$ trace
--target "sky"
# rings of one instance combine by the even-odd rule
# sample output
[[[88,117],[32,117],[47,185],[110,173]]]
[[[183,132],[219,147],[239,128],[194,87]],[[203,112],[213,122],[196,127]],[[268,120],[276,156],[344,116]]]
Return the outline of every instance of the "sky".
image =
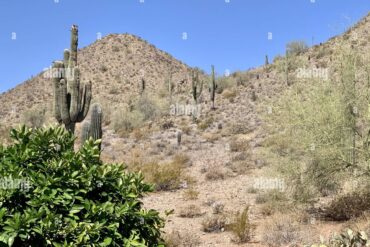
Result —
[[[70,27],[76,23],[79,27],[79,49],[94,42],[100,35],[104,36],[113,33],[129,33],[137,35],[189,65],[199,67],[209,73],[212,64],[214,64],[218,75],[239,70],[244,70],[264,64],[265,54],[271,59],[279,54],[284,54],[286,43],[296,40],[304,40],[308,45],[317,44],[343,32],[367,14],[370,9],[370,0],[0,0],[0,93],[12,88],[49,67],[54,60],[61,59],[64,49],[69,47]]]

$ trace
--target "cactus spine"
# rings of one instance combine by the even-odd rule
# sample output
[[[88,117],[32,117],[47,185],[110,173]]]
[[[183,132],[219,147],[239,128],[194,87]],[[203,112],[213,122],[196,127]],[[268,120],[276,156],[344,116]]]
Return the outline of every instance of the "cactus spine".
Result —
[[[91,117],[90,121],[85,121],[82,127],[82,132],[81,136],[82,140],[82,144],[86,142],[86,140],[90,139],[91,137],[94,141],[97,140],[102,139],[102,125],[103,115],[101,105],[96,103],[92,105],[91,113]],[[100,149],[100,144],[99,147]]]
[[[212,108],[210,109],[214,110],[215,108],[215,96],[217,87],[218,87],[216,83],[215,74],[215,70],[213,64],[212,67],[212,72],[211,81],[209,85],[210,98],[212,102]]]
[[[71,45],[70,50],[64,50],[64,57],[63,61],[55,61],[53,64],[53,70],[57,73],[53,73],[54,101],[54,114],[57,121],[64,124],[67,130],[73,133],[75,129],[75,124],[84,120],[89,110],[91,98],[91,82],[84,84],[80,84],[80,72],[77,63],[78,32],[78,27],[73,24],[71,31]]]

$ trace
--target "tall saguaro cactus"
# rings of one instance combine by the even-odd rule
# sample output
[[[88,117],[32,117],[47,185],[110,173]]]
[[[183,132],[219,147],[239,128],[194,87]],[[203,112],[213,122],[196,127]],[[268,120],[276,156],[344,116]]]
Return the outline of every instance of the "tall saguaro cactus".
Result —
[[[215,108],[215,100],[216,90],[218,86],[217,87],[215,76],[215,70],[213,64],[212,67],[212,72],[211,81],[209,85],[210,98],[212,102],[212,108],[210,109],[214,110]]]
[[[75,129],[75,124],[84,120],[89,110],[92,95],[91,90],[91,82],[84,84],[80,84],[80,71],[78,67],[77,58],[78,36],[78,27],[73,24],[71,31],[71,45],[70,50],[66,49],[64,52],[64,57],[63,61],[55,61],[53,64],[53,72],[54,102],[54,114],[57,121],[64,124],[67,130],[73,133]]]
[[[82,128],[81,134],[82,144],[91,137],[94,140],[102,139],[102,127],[103,115],[101,106],[97,103],[96,103],[92,105],[91,112],[91,117],[90,121],[84,121]]]
[[[200,96],[202,92],[203,86],[203,81],[200,81],[199,78],[199,72],[197,70],[193,70],[192,73],[192,93],[195,104],[197,104],[199,100]]]

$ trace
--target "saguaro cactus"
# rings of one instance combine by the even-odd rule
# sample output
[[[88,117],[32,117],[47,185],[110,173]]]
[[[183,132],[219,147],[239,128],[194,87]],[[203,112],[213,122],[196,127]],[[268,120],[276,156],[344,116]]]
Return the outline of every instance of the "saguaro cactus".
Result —
[[[96,103],[92,105],[91,114],[91,120],[89,121],[85,121],[82,127],[81,140],[82,138],[82,144],[91,137],[94,140],[102,139],[102,125],[103,115],[101,105]]]
[[[211,81],[209,85],[210,98],[212,102],[212,108],[210,109],[214,110],[215,108],[215,96],[217,88],[218,87],[216,83],[215,74],[215,70],[213,64],[212,67],[212,72]]]
[[[64,57],[63,61],[55,61],[53,64],[53,77],[54,81],[53,85],[54,89],[54,113],[57,121],[64,124],[67,130],[73,133],[75,129],[75,124],[84,120],[89,110],[91,98],[91,82],[84,84],[80,84],[80,71],[77,65],[78,30],[77,26],[73,24],[71,31],[71,46],[69,51],[67,48],[64,52]]]
[[[141,79],[140,89],[140,93],[143,94],[145,90],[146,86],[146,82],[144,78]]]
[[[192,93],[195,104],[197,104],[199,100],[200,96],[202,92],[203,86],[203,81],[200,81],[199,78],[199,72],[197,70],[193,70],[192,73]]]
[[[177,145],[180,146],[181,144],[182,137],[182,133],[183,132],[179,131],[177,133]]]

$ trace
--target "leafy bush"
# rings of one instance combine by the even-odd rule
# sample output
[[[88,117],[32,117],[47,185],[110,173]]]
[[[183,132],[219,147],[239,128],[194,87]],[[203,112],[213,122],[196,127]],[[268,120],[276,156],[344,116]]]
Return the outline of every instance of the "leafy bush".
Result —
[[[140,246],[163,246],[160,233],[164,222],[157,211],[143,209],[139,198],[153,189],[151,185],[144,183],[142,174],[128,173],[122,164],[103,164],[100,160],[99,142],[87,141],[79,151],[74,151],[74,136],[61,128],[38,129],[34,130],[23,127],[18,130],[12,130],[11,136],[15,143],[7,147],[0,146],[0,175],[2,179],[7,178],[7,183],[2,183],[0,190],[0,246]]]

